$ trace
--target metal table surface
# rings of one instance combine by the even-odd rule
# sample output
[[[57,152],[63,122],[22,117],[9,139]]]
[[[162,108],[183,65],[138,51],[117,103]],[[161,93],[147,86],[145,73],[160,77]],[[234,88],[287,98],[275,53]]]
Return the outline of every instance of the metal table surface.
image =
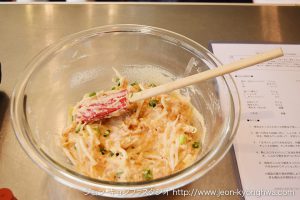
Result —
[[[66,35],[86,29],[102,25],[127,23],[136,24],[141,24],[165,28],[184,35],[207,47],[210,41],[256,42],[295,43],[300,43],[300,7],[294,6],[286,7],[268,6],[214,5],[142,4],[91,4],[71,5],[53,4],[39,5],[33,4],[31,5],[0,5],[0,60],[2,64],[2,82],[0,86],[0,131],[0,188],[5,187],[10,188],[19,200],[62,200],[105,199],[101,197],[87,196],[80,192],[69,188],[57,182],[34,164],[24,152],[17,141],[10,124],[10,116],[8,107],[9,99],[18,76],[32,57],[48,45]],[[229,189],[235,190],[240,187],[238,170],[235,163],[233,149],[231,149],[219,164],[199,180],[183,188],[189,190],[196,188],[203,190],[208,189],[224,190]],[[185,197],[178,195],[156,196],[157,199],[180,199]],[[241,199],[241,196],[222,196],[223,199]],[[214,196],[203,196],[202,199],[212,199]],[[197,199],[200,197],[186,197],[185,198]]]

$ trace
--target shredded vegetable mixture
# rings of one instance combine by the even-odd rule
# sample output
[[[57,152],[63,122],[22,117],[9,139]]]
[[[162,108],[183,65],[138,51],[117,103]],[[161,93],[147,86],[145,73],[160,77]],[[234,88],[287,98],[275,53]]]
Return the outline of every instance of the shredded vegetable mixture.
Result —
[[[178,92],[172,92],[172,93],[161,95],[134,103],[129,103],[128,107],[118,116],[89,123],[81,123],[73,120],[79,107],[77,103],[70,111],[70,126],[61,134],[61,144],[65,154],[78,171],[80,173],[95,178],[109,181],[126,182],[150,180],[166,176],[181,170],[194,163],[202,147],[201,140],[203,134],[202,129],[196,121],[196,109],[190,104],[189,100]],[[152,84],[143,84],[134,82],[129,84],[127,80],[118,73],[117,74],[118,78],[113,81],[117,84],[111,90],[120,90],[127,89],[129,94],[143,90],[156,85]],[[81,101],[90,101],[100,97],[105,92],[101,91],[86,94]]]

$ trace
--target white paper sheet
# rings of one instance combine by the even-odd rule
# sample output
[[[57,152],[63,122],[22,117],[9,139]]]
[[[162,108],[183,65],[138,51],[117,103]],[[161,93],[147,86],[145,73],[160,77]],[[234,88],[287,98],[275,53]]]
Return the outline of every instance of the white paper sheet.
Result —
[[[235,44],[213,43],[212,48],[214,53],[219,59],[224,64],[258,53],[279,47],[283,49],[285,56],[281,58],[248,68],[231,74],[237,85],[241,101],[241,106],[242,112],[240,125],[234,142],[234,146],[243,189],[248,195],[244,198],[247,200],[258,199],[265,200],[277,199],[300,200],[300,45],[255,44]]]

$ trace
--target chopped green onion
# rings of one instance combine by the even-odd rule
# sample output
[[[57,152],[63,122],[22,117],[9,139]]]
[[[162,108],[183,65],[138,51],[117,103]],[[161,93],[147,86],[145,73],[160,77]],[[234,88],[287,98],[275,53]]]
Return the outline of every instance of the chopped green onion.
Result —
[[[109,152],[111,157],[114,156],[114,152],[110,151]]]
[[[74,144],[74,149],[77,150],[76,146]]]
[[[121,84],[119,81],[117,85],[120,86]]]
[[[151,87],[156,87],[156,84],[152,83],[148,86]]]
[[[69,107],[68,112],[68,121],[70,124],[74,121],[72,113],[73,113],[73,109],[75,109],[73,107]]]
[[[111,131],[110,130],[106,130],[103,134],[104,138],[105,137],[109,136]]]
[[[182,134],[181,136],[180,134],[179,141],[180,145],[187,143],[186,142],[186,135]]]
[[[115,80],[116,83],[117,81],[117,84],[120,80],[121,79],[117,77]]]
[[[96,95],[96,92],[93,92],[89,94],[89,97],[92,97]]]
[[[151,170],[149,169],[147,169],[143,171],[143,176],[146,180],[150,180],[153,179],[153,175]]]
[[[98,126],[97,126],[93,128],[94,132],[95,130],[97,134],[100,134],[100,130]]]
[[[120,152],[118,152],[115,154],[118,158],[118,156],[122,156],[124,155]]]
[[[194,142],[192,145],[193,148],[199,148],[200,147],[200,143],[198,142]]]
[[[105,148],[104,147],[100,147],[99,151],[100,151],[103,156],[106,152]]]
[[[82,124],[79,123],[79,125],[78,123],[75,129],[76,134],[77,133],[81,130]]]
[[[134,82],[129,85],[133,86],[137,85],[137,82]]]
[[[158,102],[158,100],[154,99],[153,99],[149,101],[149,106],[154,108],[154,106],[155,108]]]
[[[111,90],[115,90],[116,88],[114,85],[111,89]]]

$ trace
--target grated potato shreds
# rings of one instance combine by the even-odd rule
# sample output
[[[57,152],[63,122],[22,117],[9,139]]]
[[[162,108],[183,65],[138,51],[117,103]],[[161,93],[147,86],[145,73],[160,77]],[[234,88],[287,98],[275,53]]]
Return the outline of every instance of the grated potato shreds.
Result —
[[[61,145],[66,156],[75,167],[79,173],[95,178],[109,181],[126,182],[150,180],[166,176],[181,170],[187,167],[195,162],[202,146],[201,139],[204,134],[196,119],[196,109],[190,104],[189,100],[178,92],[171,93],[157,96],[153,98],[129,104],[128,108],[121,115],[95,122],[84,124],[80,124],[74,120],[71,123],[61,135]],[[118,84],[112,89],[116,90],[127,89],[129,94],[155,86],[154,84],[128,83],[128,81],[117,72],[118,78],[114,81]],[[85,95],[82,101],[90,101],[102,95],[103,90],[92,95]],[[73,109],[70,118],[75,118],[78,103]]]

